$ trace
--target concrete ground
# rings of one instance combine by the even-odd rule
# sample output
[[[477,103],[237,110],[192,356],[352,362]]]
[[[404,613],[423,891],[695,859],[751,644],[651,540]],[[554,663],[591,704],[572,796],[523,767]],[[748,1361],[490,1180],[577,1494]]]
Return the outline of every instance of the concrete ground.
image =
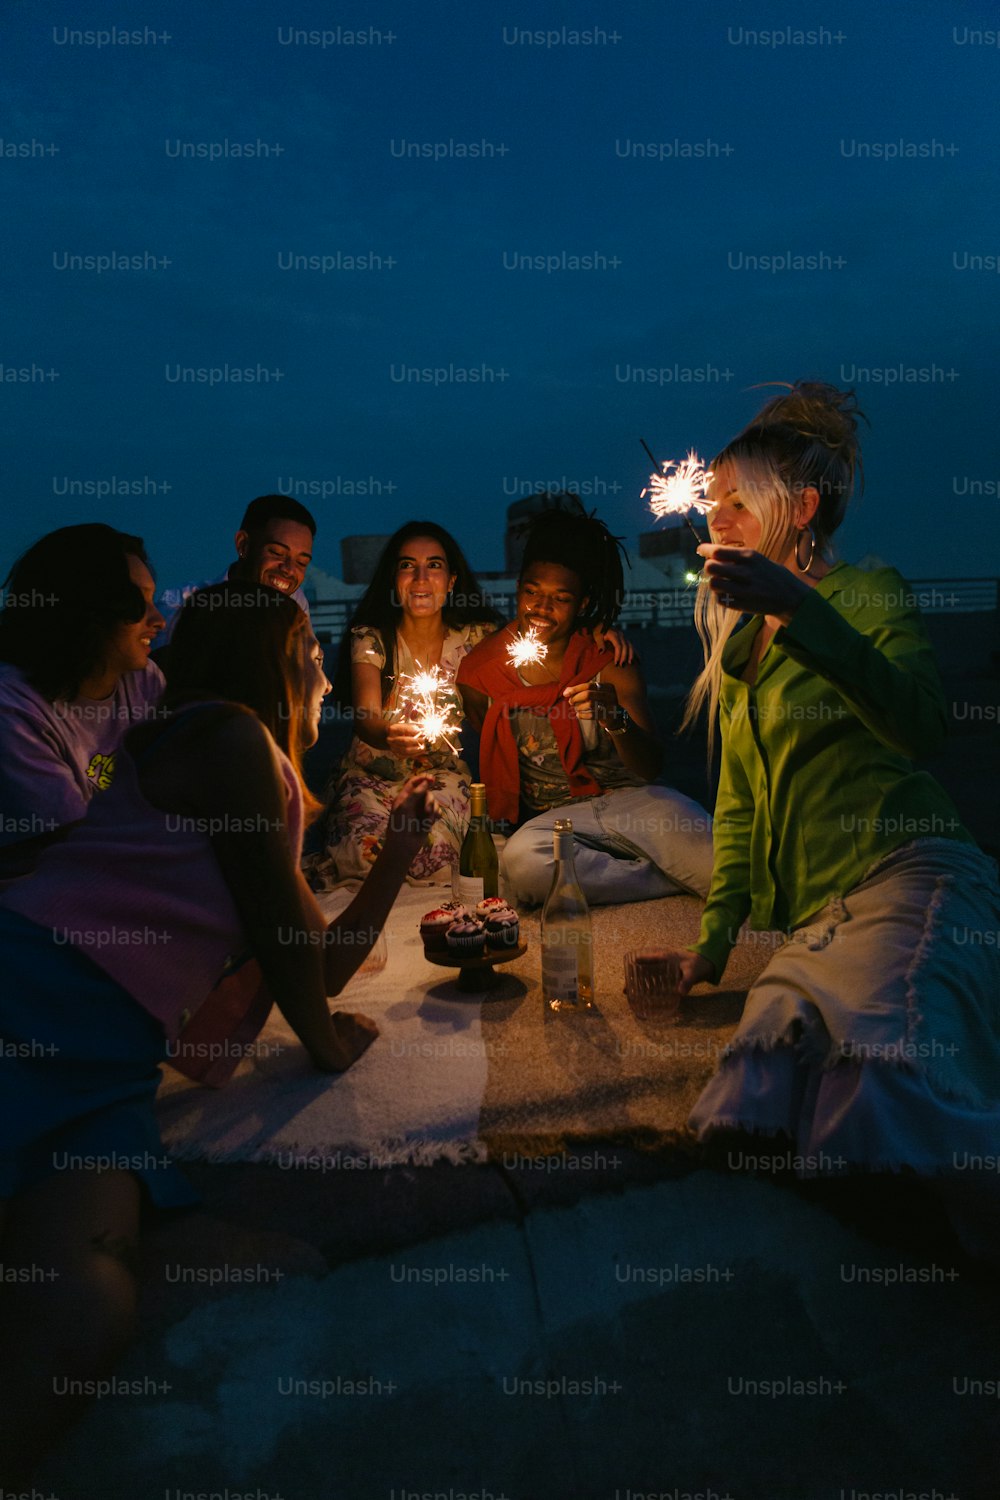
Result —
[[[143,1393],[100,1400],[44,1473],[46,1492],[71,1500],[163,1494],[385,1500],[475,1495],[480,1500],[627,1500],[694,1495],[743,1500],[857,1500],[870,1494],[975,1497],[997,1491],[973,1487],[995,1414],[1000,1288],[961,1254],[933,1200],[903,1183],[797,1186],[765,1169],[752,1178],[598,1146],[551,1169],[541,1162],[405,1169],[294,1180],[275,1166],[192,1167],[189,1174],[206,1195],[206,1211],[181,1215],[149,1234],[144,1250],[142,1336],[118,1372]]]

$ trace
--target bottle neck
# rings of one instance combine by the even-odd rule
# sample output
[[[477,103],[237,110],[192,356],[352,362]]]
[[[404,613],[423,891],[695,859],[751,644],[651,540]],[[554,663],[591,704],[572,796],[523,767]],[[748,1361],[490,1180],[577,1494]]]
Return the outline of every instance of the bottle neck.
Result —
[[[575,878],[574,849],[572,835],[565,837],[557,837],[554,844],[554,855],[556,871],[560,878]]]

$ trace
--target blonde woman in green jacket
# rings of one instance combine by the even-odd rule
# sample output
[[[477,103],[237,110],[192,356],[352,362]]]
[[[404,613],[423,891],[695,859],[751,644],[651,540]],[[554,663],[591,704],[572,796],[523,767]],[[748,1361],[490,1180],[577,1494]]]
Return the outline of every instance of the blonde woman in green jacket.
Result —
[[[996,968],[1000,905],[995,864],[978,849],[943,789],[913,762],[940,748],[947,719],[940,681],[911,588],[893,568],[865,572],[833,560],[830,541],[842,521],[860,463],[854,393],[802,382],[771,401],[715,460],[699,621],[707,663],[689,698],[687,719],[718,709],[723,754],[714,828],[714,872],[698,941],[681,958],[683,993],[700,981],[719,982],[742,925],[780,935],[775,953],[751,990],[736,1034],[690,1119],[702,1140],[722,1130],[759,1133],[790,1143],[794,1165],[806,1173],[907,1168],[932,1175],[972,1172],[979,1158],[995,1159],[1000,1134],[1000,984]]]

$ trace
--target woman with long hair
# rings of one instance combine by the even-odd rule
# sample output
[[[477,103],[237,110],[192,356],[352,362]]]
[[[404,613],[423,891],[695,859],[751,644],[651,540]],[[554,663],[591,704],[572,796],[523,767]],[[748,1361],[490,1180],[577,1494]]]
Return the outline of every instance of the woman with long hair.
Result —
[[[44,1266],[53,1274],[41,1285],[31,1274],[4,1277],[0,1359],[0,1480],[23,1481],[52,1435],[81,1405],[53,1392],[54,1373],[87,1383],[108,1372],[130,1332],[136,1300],[132,1266],[142,1192],[158,1206],[181,1206],[194,1198],[180,1172],[165,1158],[152,1106],[163,1060],[199,1077],[202,1048],[225,1060],[209,1078],[221,1084],[259,1033],[273,1001],[297,1034],[313,1067],[331,1074],[349,1068],[375,1039],[378,1027],[364,1017],[328,1009],[372,946],[435,812],[426,777],[408,781],[397,792],[382,853],[363,889],[343,915],[328,925],[299,871],[303,825],[315,806],[300,778],[299,753],[316,740],[322,699],[329,689],[317,640],[296,602],[267,587],[229,583],[197,592],[185,604],[168,657],[169,686],[162,718],[135,729],[125,742],[113,784],[62,840],[43,851],[31,878],[13,883],[0,898],[0,959],[5,981],[0,1002],[0,1255],[6,1268]]]
[[[707,663],[690,696],[687,718],[718,710],[723,753],[714,827],[714,872],[698,941],[680,958],[683,994],[699,981],[719,982],[746,917],[753,929],[780,932],[785,939],[752,987],[738,1029],[690,1119],[702,1139],[733,1130],[778,1138],[815,1171],[903,1169],[947,1177],[960,1161],[995,1152],[1000,1126],[1000,993],[995,946],[984,935],[1000,930],[996,866],[976,845],[941,786],[914,762],[940,748],[947,727],[944,695],[912,591],[895,568],[864,571],[835,559],[832,544],[861,469],[854,393],[803,381],[771,400],[715,459],[699,621]]]
[[[164,623],[154,599],[155,585],[142,540],[99,523],[68,526],[43,536],[15,562],[3,585],[0,621],[0,883],[29,872],[40,849],[83,815],[91,798],[112,784],[118,747],[130,726],[154,714],[163,689],[163,675],[149,657],[152,641]]]
[[[353,716],[354,736],[329,790],[324,852],[308,861],[310,879],[316,887],[367,876],[382,846],[389,812],[400,785],[417,771],[431,775],[440,816],[425,846],[419,849],[408,876],[419,882],[450,879],[468,811],[470,770],[456,748],[441,739],[426,743],[407,704],[407,680],[421,672],[438,672],[442,684],[434,704],[457,725],[462,709],[453,681],[462,658],[500,624],[454,537],[434,522],[417,520],[400,527],[384,546],[370,583],[342,639],[334,681],[335,700]]]

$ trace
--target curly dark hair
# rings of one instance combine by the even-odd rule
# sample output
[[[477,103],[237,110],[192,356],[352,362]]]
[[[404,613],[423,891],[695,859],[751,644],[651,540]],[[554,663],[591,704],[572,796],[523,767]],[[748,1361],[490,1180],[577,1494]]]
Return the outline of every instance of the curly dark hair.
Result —
[[[502,624],[502,616],[492,607],[457,542],[446,530],[433,521],[414,520],[406,523],[390,537],[378,559],[371,582],[355,610],[341,639],[337,664],[333,679],[333,695],[342,708],[352,707],[351,654],[351,629],[365,625],[377,629],[385,649],[385,660],[381,675],[382,702],[387,700],[396,670],[396,630],[403,613],[395,588],[397,558],[403,544],[414,537],[427,536],[439,543],[447,560],[449,573],[455,575],[455,582],[442,612],[445,624],[452,628],[474,623]]]
[[[624,596],[623,558],[629,560],[622,539],[614,536],[595,513],[585,514],[580,505],[580,514],[566,507],[544,512],[527,532],[520,577],[530,565],[545,562],[570,569],[579,578],[586,603],[577,616],[578,626],[611,626],[619,614]]]
[[[0,614],[0,659],[21,668],[30,684],[50,702],[75,700],[84,681],[102,668],[112,636],[122,624],[139,622],[147,609],[143,594],[130,577],[128,559],[133,555],[150,567],[142,539],[99,522],[62,527],[39,538],[13,565],[3,585],[3,608]]]

